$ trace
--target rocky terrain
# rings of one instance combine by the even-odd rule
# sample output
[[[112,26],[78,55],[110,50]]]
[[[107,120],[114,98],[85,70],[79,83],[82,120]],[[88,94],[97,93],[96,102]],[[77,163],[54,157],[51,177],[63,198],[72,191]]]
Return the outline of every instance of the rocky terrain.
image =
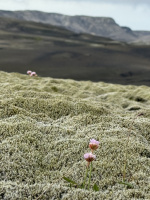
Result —
[[[102,82],[96,83],[89,81],[78,81],[59,79],[36,77],[32,77],[16,73],[8,73],[0,71],[0,153],[0,199],[6,200],[10,199],[17,200],[43,200],[48,199],[65,200],[94,199],[109,200],[129,200],[150,199],[150,118],[150,88],[146,86],[128,86],[109,84]],[[100,141],[99,148],[95,151],[96,159],[93,163],[93,168],[91,178],[91,185],[89,190],[73,187],[69,187],[67,182],[62,178],[65,176],[81,184],[83,181],[87,164],[83,157],[85,153],[89,152],[88,143],[93,138]],[[126,162],[126,174],[125,179],[132,187],[122,184],[124,165]],[[95,182],[98,186],[100,190],[96,192],[91,189]]]

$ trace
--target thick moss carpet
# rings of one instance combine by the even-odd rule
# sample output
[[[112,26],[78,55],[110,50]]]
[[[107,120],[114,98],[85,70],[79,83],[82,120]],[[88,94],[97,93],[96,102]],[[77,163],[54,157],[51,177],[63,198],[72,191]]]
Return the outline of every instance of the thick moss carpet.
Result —
[[[94,83],[89,81],[85,82],[80,82],[69,80],[35,77],[13,73],[0,72],[0,199],[9,200],[35,200],[35,199],[48,200],[131,200],[150,199],[150,88],[146,86],[126,86],[103,83],[104,82]],[[100,190],[96,192],[91,189],[87,190],[73,187],[68,187],[68,183],[61,177],[66,176],[81,184],[85,173],[86,166],[86,162],[83,157],[85,153],[90,151],[88,147],[89,140],[93,138],[100,141],[100,145],[96,152],[96,161],[93,161],[93,169],[91,179],[91,186],[95,183],[99,186]],[[132,189],[121,183],[124,164],[127,163],[126,172],[126,180],[132,184]]]

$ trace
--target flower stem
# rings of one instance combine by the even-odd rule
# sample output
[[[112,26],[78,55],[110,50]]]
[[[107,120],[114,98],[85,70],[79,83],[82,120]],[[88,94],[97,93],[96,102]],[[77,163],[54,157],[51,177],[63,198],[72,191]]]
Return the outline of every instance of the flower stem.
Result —
[[[91,161],[90,168],[90,173],[89,177],[88,190],[89,190],[91,179],[92,166],[92,162]]]
[[[126,145],[125,158],[124,166],[123,173],[123,182],[127,181],[126,180],[126,173],[127,169],[128,155],[128,150],[130,139],[130,134],[132,131],[132,127],[134,123],[136,118],[142,115],[145,115],[142,113],[137,114],[135,117],[134,117],[132,122],[130,126],[129,125],[129,129],[127,139]]]
[[[123,182],[127,181],[126,180],[126,163],[124,164],[123,177]]]
[[[123,174],[123,182],[127,181],[126,180],[126,171],[128,159],[128,152],[129,138],[129,132],[128,135],[126,146],[125,159],[124,167]]]
[[[85,185],[88,173],[88,168],[89,170],[88,164],[87,166],[86,173],[84,178],[83,187],[85,190],[86,188],[86,186]]]

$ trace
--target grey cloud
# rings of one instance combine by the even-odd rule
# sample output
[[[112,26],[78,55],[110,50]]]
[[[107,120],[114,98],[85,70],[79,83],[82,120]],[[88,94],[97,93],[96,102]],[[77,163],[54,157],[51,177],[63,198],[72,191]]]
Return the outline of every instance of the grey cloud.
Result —
[[[104,0],[100,1],[96,0],[98,2],[103,2],[108,3],[106,2],[113,4],[117,3],[115,4],[120,4],[135,5],[145,5],[143,4],[148,5],[150,5],[150,1],[148,0]]]
[[[73,2],[83,2],[87,3],[86,2],[96,3],[103,4],[101,3],[109,4],[113,4],[113,5],[115,4],[120,5],[118,4],[123,5],[136,6],[145,5],[150,6],[150,0],[57,0],[56,4],[58,2],[68,2],[66,3]],[[32,0],[12,0],[12,1],[20,3],[25,3],[29,2],[32,3]],[[46,3],[54,2],[54,0],[41,0],[41,2],[48,2]]]
[[[68,1],[73,2],[88,2],[95,3],[93,2],[97,3],[102,4],[100,3],[111,4],[119,4],[134,5],[146,5],[150,6],[150,0],[62,0],[65,2],[70,2]],[[61,0],[56,0],[59,1],[63,1]],[[49,1],[51,0],[47,0]]]

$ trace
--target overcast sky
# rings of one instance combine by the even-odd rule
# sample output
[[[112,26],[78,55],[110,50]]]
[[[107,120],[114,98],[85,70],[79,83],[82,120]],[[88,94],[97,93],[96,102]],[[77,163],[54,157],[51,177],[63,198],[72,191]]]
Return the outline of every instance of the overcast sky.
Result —
[[[69,15],[79,15],[98,16],[102,16],[111,17],[121,26],[127,26],[133,29],[134,30],[149,30],[150,32],[150,0],[0,0],[0,10],[38,10],[48,12],[52,12],[64,14]]]

